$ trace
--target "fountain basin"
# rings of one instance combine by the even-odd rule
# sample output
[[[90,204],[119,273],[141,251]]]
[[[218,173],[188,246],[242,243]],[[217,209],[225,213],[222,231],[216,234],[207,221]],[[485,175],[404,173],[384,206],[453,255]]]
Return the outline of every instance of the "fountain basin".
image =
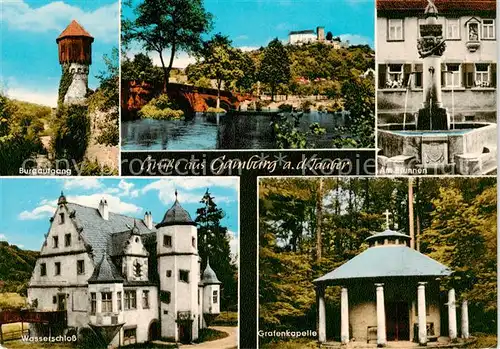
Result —
[[[473,174],[487,174],[496,170],[496,139],[497,135],[496,124],[484,122],[457,122],[452,124],[450,130],[425,131],[416,130],[415,124],[407,124],[393,123],[378,126],[378,147],[381,151],[378,157],[378,166],[380,174],[412,173],[411,169],[424,169],[428,173]]]

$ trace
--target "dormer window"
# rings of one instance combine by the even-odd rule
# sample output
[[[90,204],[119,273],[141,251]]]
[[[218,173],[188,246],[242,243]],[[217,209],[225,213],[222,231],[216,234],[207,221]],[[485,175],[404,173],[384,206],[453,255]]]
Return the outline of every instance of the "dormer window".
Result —
[[[58,242],[59,244],[58,236],[54,236],[53,239],[53,248],[58,248]]]
[[[64,213],[60,213],[59,216],[59,224],[64,224],[65,222],[65,215]]]
[[[172,237],[169,235],[164,235],[163,238],[163,245],[166,247],[172,247]]]

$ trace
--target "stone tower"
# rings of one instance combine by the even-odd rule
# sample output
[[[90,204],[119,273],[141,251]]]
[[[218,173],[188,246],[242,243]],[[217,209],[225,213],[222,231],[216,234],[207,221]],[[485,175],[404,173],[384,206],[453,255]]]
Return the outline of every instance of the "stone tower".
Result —
[[[200,277],[200,269],[197,245],[197,231],[196,224],[191,218],[189,214],[179,203],[176,191],[176,200],[172,207],[166,212],[162,221],[157,226],[157,248],[158,270],[160,285],[160,309],[161,337],[168,337],[181,342],[190,342],[198,338],[198,326],[200,319],[199,305],[201,301],[198,292]]]
[[[71,81],[63,99],[65,104],[75,104],[84,102],[88,87],[88,81],[89,67],[92,62],[92,54],[91,47],[94,39],[77,21],[73,20],[63,32],[59,36],[56,40],[58,47],[59,60],[64,74],[66,70],[71,75]]]
[[[317,29],[317,40],[320,42],[324,42],[325,40],[325,31],[324,27],[320,26],[318,26]]]

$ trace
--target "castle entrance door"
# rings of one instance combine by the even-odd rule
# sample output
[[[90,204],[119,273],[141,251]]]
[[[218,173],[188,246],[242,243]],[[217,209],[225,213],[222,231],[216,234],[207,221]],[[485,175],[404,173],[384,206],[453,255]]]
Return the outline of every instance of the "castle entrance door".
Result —
[[[178,327],[179,333],[179,341],[184,344],[187,344],[192,342],[192,321],[183,321],[181,322],[180,322]]]

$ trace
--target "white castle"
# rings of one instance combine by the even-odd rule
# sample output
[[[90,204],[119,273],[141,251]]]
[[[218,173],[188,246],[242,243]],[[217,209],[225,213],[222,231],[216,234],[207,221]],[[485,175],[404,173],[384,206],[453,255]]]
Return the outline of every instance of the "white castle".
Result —
[[[172,207],[166,212],[162,221],[155,225],[151,213],[147,212],[142,220],[110,212],[106,200],[101,200],[97,209],[68,202],[62,192],[28,287],[28,302],[39,311],[65,311],[67,318],[67,327],[58,329],[48,324],[31,324],[32,335],[37,336],[61,333],[80,333],[83,328],[90,328],[107,344],[114,346],[145,342],[166,337],[174,341],[188,343],[198,338],[198,332],[220,313],[220,282],[208,261],[205,270],[201,274],[201,259],[198,254],[198,237],[196,224],[178,201],[176,191],[176,200]]]

